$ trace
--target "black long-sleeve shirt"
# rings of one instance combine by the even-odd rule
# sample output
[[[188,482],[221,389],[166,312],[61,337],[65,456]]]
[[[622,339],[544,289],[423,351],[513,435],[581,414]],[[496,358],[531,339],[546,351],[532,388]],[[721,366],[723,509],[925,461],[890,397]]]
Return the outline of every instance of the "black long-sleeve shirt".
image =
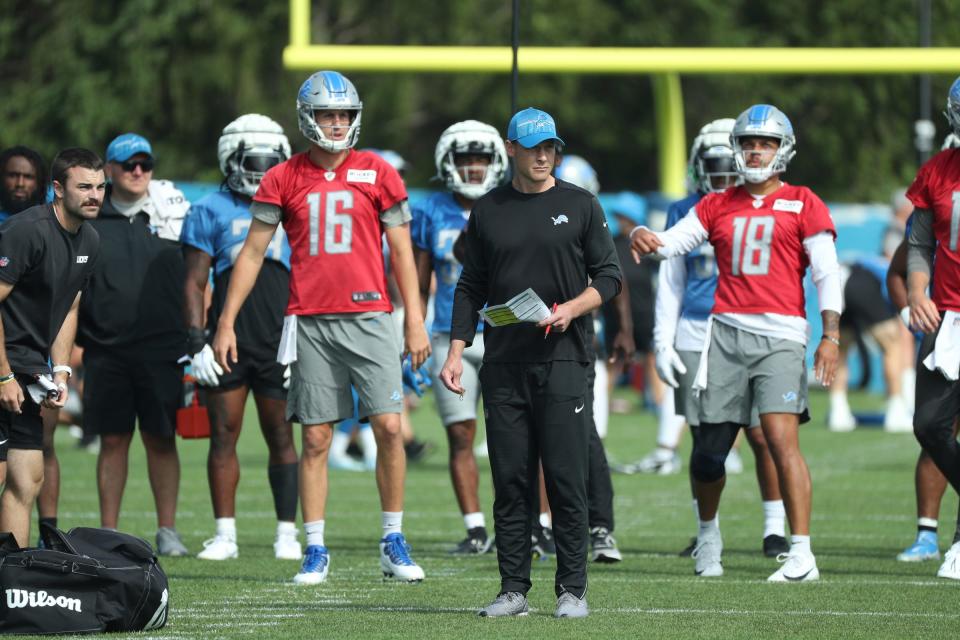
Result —
[[[501,304],[528,288],[532,288],[548,306],[569,301],[582,293],[588,284],[598,291],[602,300],[606,301],[620,293],[622,275],[615,248],[601,207],[595,196],[572,184],[557,180],[556,186],[542,193],[523,194],[508,184],[493,190],[475,203],[466,231],[466,255],[454,299],[451,338],[471,344],[476,331],[478,311],[486,304]],[[544,340],[544,330],[529,322],[500,327],[485,327],[485,362],[544,362],[560,360],[592,362],[587,333],[589,314],[576,319],[566,332],[553,332]]]

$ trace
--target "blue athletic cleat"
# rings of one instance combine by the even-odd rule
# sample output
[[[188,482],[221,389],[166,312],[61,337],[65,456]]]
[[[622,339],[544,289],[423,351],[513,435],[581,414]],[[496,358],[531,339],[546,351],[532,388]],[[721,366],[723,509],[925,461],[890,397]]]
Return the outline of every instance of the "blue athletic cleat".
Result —
[[[897,555],[897,560],[903,562],[921,562],[931,560],[938,560],[940,556],[938,545],[937,535],[935,532],[923,530],[918,532],[915,542],[901,553]]]
[[[381,567],[385,578],[394,578],[408,582],[421,582],[425,576],[423,569],[416,564],[409,555],[411,550],[402,533],[392,533],[383,538],[380,542],[380,553]]]
[[[300,571],[293,579],[294,583],[300,585],[315,585],[325,582],[328,574],[330,561],[328,549],[324,546],[316,545],[309,545],[306,550]]]

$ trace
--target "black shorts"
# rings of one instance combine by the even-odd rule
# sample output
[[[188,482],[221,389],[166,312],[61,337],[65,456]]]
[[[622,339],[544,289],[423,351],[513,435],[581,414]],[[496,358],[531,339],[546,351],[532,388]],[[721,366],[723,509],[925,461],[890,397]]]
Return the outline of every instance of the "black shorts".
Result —
[[[225,391],[231,390],[247,385],[255,395],[267,397],[272,399],[285,400],[287,396],[287,390],[283,388],[285,365],[278,364],[275,357],[253,354],[238,345],[238,362],[231,365],[231,372],[225,372],[219,376],[220,382],[218,389]]]
[[[41,407],[33,401],[26,387],[34,381],[32,377],[17,375],[17,382],[21,387],[25,399],[21,407],[22,413],[16,414],[0,408],[0,461],[6,461],[8,449],[42,450],[43,446],[43,423],[41,415]]]
[[[841,327],[855,330],[863,333],[876,324],[898,317],[896,313],[883,295],[882,284],[872,272],[858,265],[853,265],[850,269],[850,275],[844,288],[844,309],[840,321]]]
[[[88,349],[84,354],[83,420],[85,429],[99,435],[132,433],[138,421],[141,430],[156,436],[171,437],[175,434],[176,413],[181,403],[183,369],[181,365],[172,360],[149,360],[132,356],[101,353],[93,353]]]

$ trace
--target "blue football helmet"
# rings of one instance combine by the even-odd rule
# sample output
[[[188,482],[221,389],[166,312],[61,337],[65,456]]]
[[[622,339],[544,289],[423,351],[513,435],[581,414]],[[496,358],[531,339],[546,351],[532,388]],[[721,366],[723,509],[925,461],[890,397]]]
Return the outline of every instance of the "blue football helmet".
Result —
[[[952,84],[947,97],[946,107],[944,114],[950,125],[955,135],[960,136],[960,76]]]
[[[351,148],[357,143],[361,127],[362,103],[354,86],[346,77],[336,71],[319,71],[310,76],[301,86],[297,98],[297,107],[300,130],[306,138],[324,150],[335,153]],[[315,111],[342,110],[354,112],[344,140],[331,140],[326,137],[316,122]]]
[[[748,182],[757,184],[764,182],[772,176],[786,171],[787,166],[796,153],[795,149],[796,139],[792,125],[784,113],[772,105],[759,104],[752,106],[739,115],[735,122],[731,136],[731,141],[735,156],[734,158],[737,171]],[[780,144],[772,160],[764,167],[748,168],[739,140],[746,137],[761,137],[777,139]]]
[[[588,191],[595,195],[599,194],[600,186],[596,172],[587,160],[577,155],[563,155],[561,161],[555,170],[555,177],[571,183]]]

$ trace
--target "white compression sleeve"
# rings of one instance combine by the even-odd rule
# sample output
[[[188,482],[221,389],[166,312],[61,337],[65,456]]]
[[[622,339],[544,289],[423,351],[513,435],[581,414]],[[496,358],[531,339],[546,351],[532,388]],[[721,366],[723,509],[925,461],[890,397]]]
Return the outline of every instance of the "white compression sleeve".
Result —
[[[828,310],[842,313],[843,300],[839,266],[835,244],[832,234],[828,232],[822,232],[804,239],[803,245],[811,265],[812,277],[818,292],[819,305],[821,312]]]

